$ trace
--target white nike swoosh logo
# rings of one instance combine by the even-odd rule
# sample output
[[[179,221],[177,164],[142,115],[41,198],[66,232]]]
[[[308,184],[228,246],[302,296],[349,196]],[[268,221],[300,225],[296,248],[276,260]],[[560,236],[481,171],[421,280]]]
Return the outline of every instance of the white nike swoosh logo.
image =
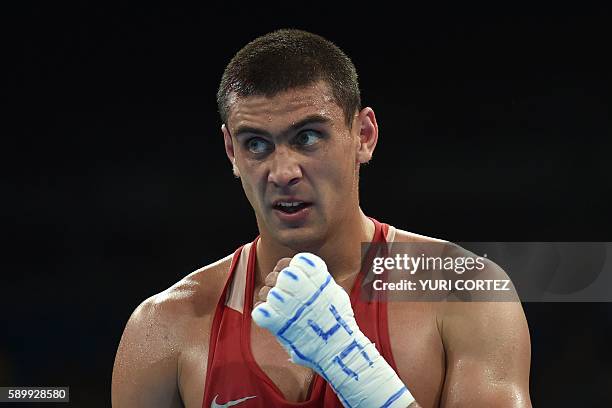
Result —
[[[216,402],[218,395],[218,393],[213,400],[211,404],[211,408],[225,408],[237,405],[249,399],[255,398],[257,396],[250,396],[242,398],[236,400],[228,401],[229,402],[223,404],[219,404]]]

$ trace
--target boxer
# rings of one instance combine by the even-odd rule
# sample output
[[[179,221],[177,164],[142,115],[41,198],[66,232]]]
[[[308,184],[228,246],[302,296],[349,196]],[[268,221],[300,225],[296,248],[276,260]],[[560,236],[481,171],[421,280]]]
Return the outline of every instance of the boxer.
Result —
[[[362,243],[426,243],[442,241],[409,232],[367,216],[360,207],[359,176],[361,166],[370,161],[380,136],[374,109],[361,106],[356,69],[348,57],[337,46],[320,36],[298,30],[279,30],[255,39],[235,55],[225,70],[217,93],[226,156],[254,211],[260,235],[221,260],[193,272],[168,289],[147,299],[138,306],[128,321],[117,351],[112,380],[112,403],[114,407],[329,407],[529,407],[530,342],[528,329],[520,302],[389,302],[360,299],[359,290],[370,257],[361,255]],[[499,276],[505,273],[488,260],[485,267]],[[368,55],[370,45],[363,41],[363,54]],[[388,78],[399,85],[402,78]]]

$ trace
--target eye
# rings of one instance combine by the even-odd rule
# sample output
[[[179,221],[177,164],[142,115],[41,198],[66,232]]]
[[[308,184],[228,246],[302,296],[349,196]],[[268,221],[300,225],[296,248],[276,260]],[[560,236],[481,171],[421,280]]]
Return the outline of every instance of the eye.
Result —
[[[312,130],[306,130],[299,133],[294,140],[297,145],[304,146],[311,146],[318,142],[321,137],[320,133],[316,131]]]
[[[246,143],[246,148],[252,153],[256,154],[260,154],[264,153],[270,149],[269,142],[261,138],[256,137],[249,139]]]

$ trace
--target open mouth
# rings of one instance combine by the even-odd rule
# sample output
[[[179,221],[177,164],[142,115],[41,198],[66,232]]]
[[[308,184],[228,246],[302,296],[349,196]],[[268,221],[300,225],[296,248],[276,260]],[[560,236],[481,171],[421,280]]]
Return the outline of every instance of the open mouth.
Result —
[[[274,204],[273,208],[286,214],[293,214],[298,212],[310,206],[312,204],[306,202],[298,201],[292,201],[288,202],[280,201]]]

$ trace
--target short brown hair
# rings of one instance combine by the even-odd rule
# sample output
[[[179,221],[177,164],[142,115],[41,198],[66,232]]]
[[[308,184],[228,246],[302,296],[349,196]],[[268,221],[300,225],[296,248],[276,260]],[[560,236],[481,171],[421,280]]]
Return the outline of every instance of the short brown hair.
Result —
[[[233,93],[240,97],[259,95],[271,97],[283,91],[308,85],[323,79],[329,86],[337,104],[344,110],[347,127],[351,126],[355,111],[359,109],[361,104],[357,72],[354,65],[347,55],[333,43],[318,35],[295,29],[281,29],[257,38],[249,43],[236,53],[224,71],[217,95],[218,108],[223,123],[227,123],[229,112],[229,97]]]

